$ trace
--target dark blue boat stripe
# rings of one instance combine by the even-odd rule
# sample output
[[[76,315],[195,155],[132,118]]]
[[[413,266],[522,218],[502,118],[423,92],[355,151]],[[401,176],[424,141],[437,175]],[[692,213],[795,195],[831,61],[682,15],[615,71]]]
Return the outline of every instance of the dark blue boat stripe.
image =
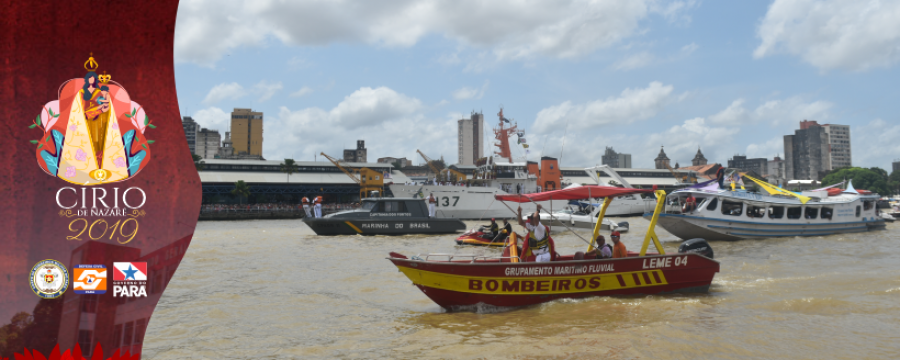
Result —
[[[676,217],[696,219],[705,220],[710,220],[723,222],[751,224],[758,225],[789,226],[826,226],[833,225],[856,224],[865,224],[868,222],[864,221],[845,222],[839,223],[831,223],[809,224],[803,223],[793,224],[771,223],[764,223],[736,220],[722,219],[702,217],[681,215],[677,214],[659,214],[660,217]]]
[[[754,234],[738,233],[734,233],[728,232],[729,235],[749,236],[758,237],[787,237],[810,236],[823,236],[837,234],[837,232],[819,233],[795,234]]]
[[[856,229],[864,229],[868,226],[862,226],[848,227],[832,229],[811,229],[789,230],[767,229],[755,229],[734,227],[713,225],[707,225],[707,227],[714,228],[726,229],[735,230],[752,231],[757,232],[794,232],[817,231],[838,231]]]

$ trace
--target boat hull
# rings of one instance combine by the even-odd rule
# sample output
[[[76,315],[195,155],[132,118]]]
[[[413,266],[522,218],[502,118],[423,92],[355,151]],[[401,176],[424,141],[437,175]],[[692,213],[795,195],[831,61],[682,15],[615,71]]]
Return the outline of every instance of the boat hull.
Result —
[[[718,240],[730,241],[748,239],[758,239],[780,237],[815,236],[864,232],[884,227],[885,223],[882,219],[870,218],[861,221],[839,222],[830,222],[826,223],[803,221],[796,224],[774,223],[768,223],[764,220],[756,222],[752,221],[712,218],[681,214],[659,214],[658,225],[674,235],[682,239],[702,238],[709,241]],[[652,214],[644,214],[645,218],[649,219]]]
[[[486,305],[500,307],[512,307],[532,305],[564,298],[581,298],[595,296],[626,295],[643,295],[679,292],[707,292],[714,276],[719,270],[719,262],[700,255],[691,253],[610,259],[560,261],[539,263],[481,262],[461,261],[443,262],[405,259],[395,256],[389,258],[422,292],[440,306],[450,310],[456,310],[475,305]]]
[[[442,234],[455,233],[465,230],[465,225],[460,219],[443,219],[439,218],[423,219],[396,219],[382,220],[315,218],[308,218],[303,221],[318,235],[398,235],[421,234]]]

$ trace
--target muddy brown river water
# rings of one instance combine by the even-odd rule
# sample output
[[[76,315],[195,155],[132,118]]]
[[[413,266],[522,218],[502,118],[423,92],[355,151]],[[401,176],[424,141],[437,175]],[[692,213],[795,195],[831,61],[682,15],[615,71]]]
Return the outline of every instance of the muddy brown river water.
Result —
[[[456,247],[452,235],[432,236],[368,237],[357,236],[317,237],[298,220],[199,222],[191,246],[151,319],[144,343],[144,359],[438,358],[729,359],[900,359],[900,223],[889,224],[886,230],[859,234],[711,243],[721,267],[708,294],[596,298],[556,301],[536,306],[496,312],[445,312],[423,294],[385,258],[390,250],[410,255],[433,252],[495,251]],[[628,249],[639,249],[648,222],[640,218],[627,218],[632,230],[622,236]],[[554,236],[560,253],[571,253],[587,247],[570,232]],[[667,252],[674,252],[680,241],[662,229],[658,230]]]

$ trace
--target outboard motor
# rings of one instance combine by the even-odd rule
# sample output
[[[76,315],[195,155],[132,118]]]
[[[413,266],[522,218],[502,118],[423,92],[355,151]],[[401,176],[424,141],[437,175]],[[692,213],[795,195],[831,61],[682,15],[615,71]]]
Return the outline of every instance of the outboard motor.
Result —
[[[678,248],[678,253],[696,253],[703,256],[713,259],[714,257],[714,253],[712,248],[705,239],[699,238],[694,238],[682,242]]]

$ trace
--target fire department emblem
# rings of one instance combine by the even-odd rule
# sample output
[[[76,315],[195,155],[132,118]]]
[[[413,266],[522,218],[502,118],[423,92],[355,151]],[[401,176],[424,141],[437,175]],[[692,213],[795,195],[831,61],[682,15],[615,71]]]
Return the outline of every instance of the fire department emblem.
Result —
[[[69,276],[67,269],[61,262],[50,259],[39,261],[32,269],[30,279],[32,289],[35,294],[42,298],[49,299],[54,299],[63,295],[68,288]]]

